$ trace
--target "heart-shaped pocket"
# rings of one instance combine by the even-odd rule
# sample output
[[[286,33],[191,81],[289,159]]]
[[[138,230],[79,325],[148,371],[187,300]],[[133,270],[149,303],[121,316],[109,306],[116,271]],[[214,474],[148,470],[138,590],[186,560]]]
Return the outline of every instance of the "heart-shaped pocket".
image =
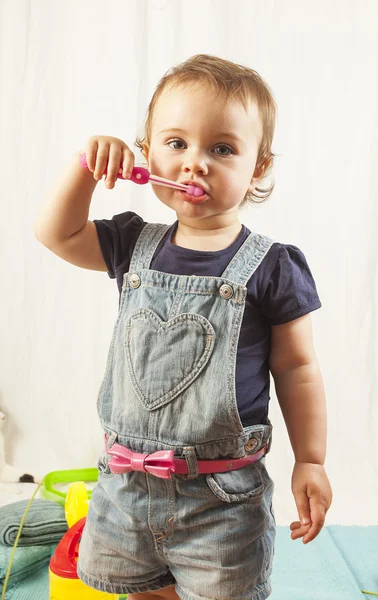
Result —
[[[194,381],[208,362],[214,346],[215,334],[213,327],[206,318],[198,314],[186,313],[181,314],[166,322],[162,321],[156,313],[149,309],[140,308],[130,314],[126,324],[126,339],[125,346],[127,363],[130,377],[134,390],[143,406],[149,410],[153,410],[171,401]]]

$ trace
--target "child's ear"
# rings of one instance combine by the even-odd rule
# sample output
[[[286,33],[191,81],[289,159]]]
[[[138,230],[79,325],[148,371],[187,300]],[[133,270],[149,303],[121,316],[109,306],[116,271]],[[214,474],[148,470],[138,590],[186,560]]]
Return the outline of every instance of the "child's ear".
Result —
[[[248,192],[250,193],[254,192],[255,189],[261,180],[263,179],[267,172],[272,161],[268,160],[267,159],[264,163],[260,163],[256,165],[254,173],[250,183],[248,187]]]
[[[147,144],[143,143],[142,146],[142,153],[145,158],[147,162],[148,168],[149,166],[149,146]]]

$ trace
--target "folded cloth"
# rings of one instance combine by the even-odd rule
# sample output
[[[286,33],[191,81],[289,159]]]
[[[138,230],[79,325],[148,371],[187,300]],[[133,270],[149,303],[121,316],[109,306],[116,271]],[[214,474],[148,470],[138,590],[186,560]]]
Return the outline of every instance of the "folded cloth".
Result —
[[[15,585],[22,580],[33,574],[36,570],[43,566],[47,566],[56,548],[56,544],[53,545],[39,546],[24,548],[17,547],[11,569],[8,585],[9,591]],[[4,546],[0,546],[0,592],[4,584],[5,578],[13,548]],[[8,599],[8,592],[6,596]]]
[[[24,523],[18,546],[34,546],[47,545],[58,543],[68,529],[63,506],[55,502],[41,499],[35,499],[32,503]],[[24,512],[29,501],[27,499],[0,507],[0,544],[7,546],[13,546],[15,541]]]

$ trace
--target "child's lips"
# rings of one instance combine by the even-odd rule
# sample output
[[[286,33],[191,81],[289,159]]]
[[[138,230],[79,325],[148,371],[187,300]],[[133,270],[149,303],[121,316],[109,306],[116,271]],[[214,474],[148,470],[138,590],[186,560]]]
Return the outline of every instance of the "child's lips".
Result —
[[[202,183],[198,182],[197,182],[193,180],[187,180],[178,182],[187,186],[187,190],[186,191],[189,195],[197,197],[199,197],[207,193],[206,187],[200,184]]]
[[[192,180],[186,180],[179,182],[189,187],[185,192],[181,192],[182,198],[187,202],[194,204],[200,204],[206,201],[210,197],[206,191],[198,181],[198,183]]]
[[[208,194],[204,192],[201,196],[194,196],[184,191],[178,190],[177,189],[177,193],[181,196],[183,200],[191,204],[201,204],[208,200],[209,196]]]

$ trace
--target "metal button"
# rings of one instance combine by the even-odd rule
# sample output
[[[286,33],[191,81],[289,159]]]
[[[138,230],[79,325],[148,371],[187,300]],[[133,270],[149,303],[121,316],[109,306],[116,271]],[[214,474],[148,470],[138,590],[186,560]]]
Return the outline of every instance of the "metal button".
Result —
[[[234,291],[232,287],[228,284],[224,284],[220,287],[219,291],[220,295],[224,298],[229,299],[234,295]]]
[[[139,276],[137,274],[133,274],[129,276],[130,286],[133,288],[137,288],[141,285],[141,281]]]
[[[258,440],[255,438],[251,438],[253,439],[248,440],[245,445],[244,447],[247,452],[250,451],[254,450],[258,444]]]

